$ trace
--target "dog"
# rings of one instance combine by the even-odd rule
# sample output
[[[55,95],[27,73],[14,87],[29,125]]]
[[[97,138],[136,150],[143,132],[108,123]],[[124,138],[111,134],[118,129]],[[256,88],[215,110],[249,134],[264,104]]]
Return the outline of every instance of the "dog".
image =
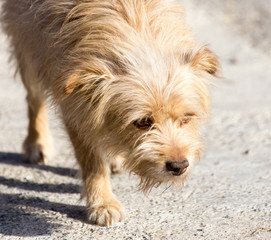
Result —
[[[208,47],[197,42],[189,25],[185,22],[183,7],[173,0],[4,0],[2,17],[3,27],[10,39],[13,56],[16,60],[18,70],[27,93],[29,123],[28,134],[24,142],[25,160],[31,163],[43,163],[50,154],[52,146],[46,113],[47,109],[46,102],[48,98],[59,107],[62,119],[74,148],[76,158],[80,166],[87,204],[88,221],[101,225],[111,225],[122,220],[124,216],[122,206],[112,192],[110,181],[110,166],[115,171],[121,166],[140,177],[139,189],[146,192],[158,186],[182,185],[191,170],[194,161],[199,159],[203,147],[199,129],[208,117],[210,101],[208,85],[217,75],[219,70],[219,59]]]

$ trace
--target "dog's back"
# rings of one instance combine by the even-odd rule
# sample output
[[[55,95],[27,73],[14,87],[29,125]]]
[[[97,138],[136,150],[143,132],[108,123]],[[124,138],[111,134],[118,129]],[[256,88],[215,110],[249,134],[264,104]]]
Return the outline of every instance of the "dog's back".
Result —
[[[24,81],[30,78],[23,75],[36,75],[31,77],[43,82],[45,89],[49,89],[53,82],[61,73],[66,64],[61,62],[65,58],[74,57],[78,58],[78,53],[76,43],[82,41],[95,42],[92,53],[85,53],[83,47],[79,50],[83,54],[79,57],[93,54],[94,55],[104,50],[104,43],[102,42],[106,37],[107,45],[113,36],[123,40],[121,34],[125,33],[127,39],[131,45],[135,44],[139,44],[143,37],[149,35],[148,44],[152,44],[162,38],[164,42],[156,43],[160,46],[169,47],[174,49],[174,45],[179,46],[179,41],[183,41],[183,46],[194,47],[194,41],[191,36],[189,27],[181,19],[183,14],[182,9],[174,0],[151,0],[153,1],[139,0],[133,1],[127,0],[123,1],[117,0],[112,1],[84,0],[11,0],[4,0],[2,19],[4,30],[10,37],[14,55],[18,63],[18,68]],[[110,39],[105,36],[96,38],[98,30],[100,34],[111,34]],[[112,44],[116,45],[118,39],[114,39]],[[140,49],[142,46],[134,46],[134,48]],[[174,38],[166,37],[175,34]],[[95,29],[98,25],[100,29]],[[137,39],[132,39],[135,35]]]
[[[52,55],[53,48],[49,48],[52,43],[53,45],[53,39],[54,33],[58,32],[66,18],[68,13],[74,5],[73,1],[67,0],[51,1],[53,0],[38,0],[34,1],[30,0],[4,0],[2,8],[2,21],[3,29],[10,38],[12,55],[16,59],[17,67],[24,82],[31,81],[38,84],[42,82],[46,85],[46,81],[50,84],[46,78],[46,76],[52,76],[53,72],[49,72],[55,68],[49,67],[48,56]]]

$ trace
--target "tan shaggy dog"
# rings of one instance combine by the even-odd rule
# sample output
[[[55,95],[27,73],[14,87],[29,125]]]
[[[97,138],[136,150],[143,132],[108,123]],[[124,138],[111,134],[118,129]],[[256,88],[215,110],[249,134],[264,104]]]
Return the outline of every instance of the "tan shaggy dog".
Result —
[[[199,128],[203,120],[208,116],[209,106],[208,82],[218,72],[218,59],[206,46],[195,43],[190,27],[184,22],[183,8],[173,0],[4,0],[2,18],[4,30],[10,37],[13,54],[17,61],[17,66],[26,89],[29,115],[29,124],[28,135],[24,143],[25,159],[31,163],[42,163],[50,153],[51,145],[46,113],[46,97],[52,99],[54,104],[59,106],[64,123],[74,148],[77,160],[81,168],[89,220],[100,225],[110,225],[122,220],[123,216],[122,206],[112,193],[110,182],[110,163],[114,169],[123,158],[123,167],[141,177],[140,188],[144,191],[148,191],[154,186],[175,184],[181,185],[186,178],[194,161],[199,158],[202,145],[200,139]]]

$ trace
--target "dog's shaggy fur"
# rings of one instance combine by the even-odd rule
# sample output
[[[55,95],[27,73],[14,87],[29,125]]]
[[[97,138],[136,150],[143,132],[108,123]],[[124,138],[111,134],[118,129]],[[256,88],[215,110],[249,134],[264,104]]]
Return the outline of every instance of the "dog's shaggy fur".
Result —
[[[216,75],[218,68],[218,58],[205,46],[198,45],[193,38],[190,28],[184,21],[182,8],[173,0],[16,0],[4,0],[2,17],[4,30],[10,37],[13,54],[17,61],[19,71],[28,94],[27,99],[29,111],[29,133],[24,143],[25,159],[33,164],[43,162],[50,152],[51,144],[47,122],[45,98],[50,97],[60,108],[64,123],[74,147],[77,160],[81,168],[87,202],[89,220],[101,225],[110,225],[123,219],[122,206],[113,195],[110,184],[108,167],[110,163],[116,167],[116,160],[124,159],[123,166],[141,177],[140,188],[145,191],[161,184],[182,184],[189,172],[194,160],[199,158],[202,145],[200,139],[199,126],[208,115],[209,109],[209,97],[207,85],[211,77]]]

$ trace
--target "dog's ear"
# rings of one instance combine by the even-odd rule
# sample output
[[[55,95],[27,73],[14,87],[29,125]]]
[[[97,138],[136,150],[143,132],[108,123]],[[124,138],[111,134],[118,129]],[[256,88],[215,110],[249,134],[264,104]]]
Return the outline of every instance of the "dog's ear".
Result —
[[[210,49],[205,46],[203,46],[198,50],[190,55],[189,63],[193,68],[198,69],[202,71],[204,71],[214,76],[217,76],[218,73],[220,68],[220,64],[218,58]]]
[[[67,95],[71,94],[74,90],[78,82],[78,80],[77,80],[79,77],[80,73],[76,72],[72,74],[71,73],[70,78],[69,76],[65,82],[64,88],[63,91],[64,89],[64,94]]]
[[[61,101],[63,100],[73,93],[80,91],[88,92],[93,90],[105,79],[112,78],[112,74],[107,69],[100,66],[95,66],[95,63],[90,66],[72,67],[72,66],[63,71],[59,76],[54,82],[54,86],[53,88],[54,92],[54,96],[57,101]]]
[[[67,69],[60,73],[58,77],[54,80],[52,90],[53,88],[53,94],[56,101],[60,101],[64,100],[67,96],[71,94],[74,90],[80,83],[80,70],[75,70],[71,67],[68,67]]]

